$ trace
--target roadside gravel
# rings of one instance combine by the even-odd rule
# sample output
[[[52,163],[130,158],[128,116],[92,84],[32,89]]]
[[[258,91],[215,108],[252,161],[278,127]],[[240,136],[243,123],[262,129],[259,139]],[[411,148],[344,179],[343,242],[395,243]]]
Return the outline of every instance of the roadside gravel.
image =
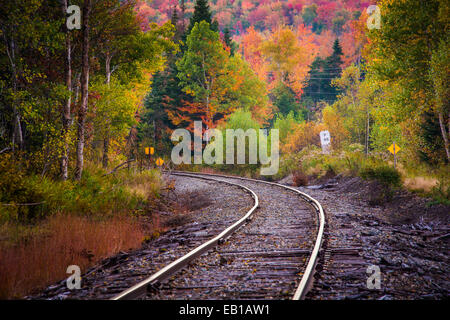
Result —
[[[424,212],[423,217],[413,223],[400,223],[398,217],[398,212],[391,210],[389,206],[371,206],[364,200],[368,196],[361,190],[365,187],[349,188],[348,183],[338,183],[330,189],[314,190],[302,187],[298,188],[320,201],[325,210],[327,218],[327,246],[319,267],[324,269],[317,273],[314,288],[308,295],[306,299],[379,299],[383,300],[402,299],[448,299],[450,295],[450,280],[448,274],[450,263],[448,252],[450,252],[449,225],[436,221],[430,221]],[[370,265],[379,266],[381,274],[380,288],[369,289],[367,283],[373,272],[366,272]],[[365,182],[356,181],[361,185]],[[351,189],[351,193],[344,190]],[[371,279],[370,284],[375,284]]]

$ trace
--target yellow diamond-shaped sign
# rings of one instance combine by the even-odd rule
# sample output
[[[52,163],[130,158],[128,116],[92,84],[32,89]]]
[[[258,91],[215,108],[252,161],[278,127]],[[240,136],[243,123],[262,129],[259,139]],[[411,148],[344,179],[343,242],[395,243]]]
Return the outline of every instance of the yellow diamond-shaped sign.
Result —
[[[158,166],[162,166],[164,164],[164,160],[162,158],[158,158],[156,161],[156,163]]]
[[[399,153],[398,152],[402,149],[397,145],[395,145],[395,151],[394,148],[394,144],[393,144],[387,149],[393,154]]]

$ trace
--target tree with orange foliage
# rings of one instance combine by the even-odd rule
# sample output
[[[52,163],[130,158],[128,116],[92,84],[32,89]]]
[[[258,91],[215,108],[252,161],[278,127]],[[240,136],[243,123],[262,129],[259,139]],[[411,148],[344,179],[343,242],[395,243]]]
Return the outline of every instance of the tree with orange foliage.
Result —
[[[305,64],[310,65],[314,59],[319,53],[319,47],[316,42],[316,38],[314,33],[312,32],[311,27],[306,26],[303,24],[299,24],[297,28],[296,34],[298,39],[301,47],[305,48],[306,54],[306,59]]]
[[[342,49],[344,54],[342,58],[343,62],[343,67],[345,68],[349,66],[353,63],[359,64],[361,60],[363,48],[367,44],[368,40],[366,33],[367,25],[366,27],[368,16],[367,11],[364,11],[358,19],[347,22],[346,28],[350,31],[345,33],[344,33],[341,38]]]
[[[323,123],[309,122],[302,122],[297,125],[292,133],[287,137],[285,145],[284,143],[280,148],[283,153],[291,153],[300,151],[307,146],[312,145],[320,146],[320,132],[327,129]]]
[[[291,28],[285,26],[276,29],[261,45],[261,51],[268,64],[268,70],[273,79],[269,87],[273,88],[277,83],[281,82],[290,87],[299,97],[302,93],[302,89],[309,69],[307,62],[307,55],[306,48],[302,47],[299,40]]]
[[[316,35],[316,44],[317,44],[319,48],[318,53],[319,51],[319,56],[324,59],[325,58],[331,55],[333,51],[332,45],[335,38],[335,36],[331,30],[325,30],[327,31],[323,31],[320,35]]]
[[[256,120],[263,125],[272,116],[272,109],[268,100],[268,93],[265,84],[254,73],[246,62],[237,54],[231,56],[220,39],[218,32],[211,30],[207,22],[196,23],[187,39],[187,48],[181,60],[177,62],[178,72],[178,77],[184,92],[193,97],[193,102],[185,104],[169,114],[169,117],[174,124],[189,121],[191,130],[194,120],[201,120],[210,128],[216,127],[219,122],[225,120],[228,115],[239,108],[252,112]]]
[[[331,137],[331,141],[333,149],[339,149],[344,141],[349,135],[349,133],[345,126],[343,117],[340,115],[336,109],[330,106],[327,106],[322,110],[323,122],[327,129],[330,133]]]
[[[241,46],[244,58],[249,63],[251,67],[262,81],[265,81],[267,77],[267,64],[264,58],[260,48],[263,41],[263,38],[261,34],[257,32],[252,25],[247,31],[247,33],[242,38],[241,42]]]

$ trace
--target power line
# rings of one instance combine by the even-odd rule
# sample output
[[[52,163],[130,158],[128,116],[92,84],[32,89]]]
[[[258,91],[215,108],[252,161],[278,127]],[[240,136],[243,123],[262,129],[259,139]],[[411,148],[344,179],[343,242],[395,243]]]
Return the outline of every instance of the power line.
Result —
[[[320,68],[317,70],[343,70],[340,68]]]
[[[329,93],[313,92],[309,92],[305,91],[303,94],[307,95],[310,94],[325,95],[338,95],[333,93]]]

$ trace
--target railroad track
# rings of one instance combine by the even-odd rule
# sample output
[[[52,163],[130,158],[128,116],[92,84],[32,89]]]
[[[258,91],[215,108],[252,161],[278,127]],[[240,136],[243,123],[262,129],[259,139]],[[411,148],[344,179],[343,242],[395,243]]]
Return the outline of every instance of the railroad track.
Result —
[[[194,295],[194,298],[200,298],[206,295],[211,298],[235,298],[240,299],[253,298],[291,298],[295,300],[303,299],[312,285],[313,276],[323,238],[325,219],[323,208],[318,201],[294,188],[275,183],[246,178],[212,174],[171,171],[167,174],[178,176],[215,181],[239,187],[252,196],[254,203],[244,216],[216,236],[205,242],[144,280],[114,296],[113,300],[146,298],[163,299],[180,297],[188,290],[201,295]],[[292,198],[292,192],[296,193],[299,197]],[[196,263],[203,267],[190,267]],[[281,210],[275,206],[281,204]],[[301,203],[308,203],[303,208]],[[275,187],[278,192],[272,192]],[[257,195],[264,195],[261,199]],[[298,198],[304,200],[299,203]]]

